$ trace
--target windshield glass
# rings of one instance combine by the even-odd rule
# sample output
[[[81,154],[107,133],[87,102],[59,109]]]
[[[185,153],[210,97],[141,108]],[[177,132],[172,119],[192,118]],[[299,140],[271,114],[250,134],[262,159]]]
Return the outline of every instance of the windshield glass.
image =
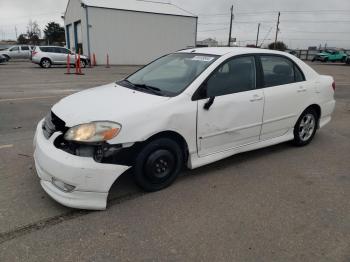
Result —
[[[133,88],[143,91],[165,96],[174,96],[182,92],[190,84],[211,64],[219,57],[219,56],[190,53],[175,53],[163,57],[151,63],[119,83],[120,84],[126,87]]]

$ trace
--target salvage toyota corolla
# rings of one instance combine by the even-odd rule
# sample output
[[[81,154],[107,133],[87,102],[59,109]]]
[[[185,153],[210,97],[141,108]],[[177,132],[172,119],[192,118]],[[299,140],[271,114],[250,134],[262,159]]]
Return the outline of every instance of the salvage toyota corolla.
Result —
[[[129,169],[136,183],[146,191],[157,191],[172,184],[184,166],[193,169],[241,152],[260,148],[291,140],[298,146],[306,145],[313,139],[316,130],[329,122],[335,106],[334,93],[335,85],[332,77],[319,75],[306,64],[294,56],[281,52],[247,48],[201,48],[181,51],[164,56],[146,66],[123,80],[103,86],[86,90],[66,97],[53,106],[51,112],[38,124],[34,141],[36,169],[43,188],[50,196],[60,203],[70,207],[86,209],[106,209],[108,192],[119,176]]]

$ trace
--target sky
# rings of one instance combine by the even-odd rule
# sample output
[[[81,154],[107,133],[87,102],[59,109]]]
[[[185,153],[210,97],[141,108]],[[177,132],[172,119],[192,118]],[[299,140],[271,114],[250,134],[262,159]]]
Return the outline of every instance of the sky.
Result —
[[[233,4],[234,18],[232,36],[242,45],[255,43],[257,33],[258,23],[261,23],[259,44],[266,44],[273,41],[275,37],[278,12],[281,11],[280,24],[278,39],[284,41],[289,47],[294,49],[327,44],[328,47],[350,48],[350,0],[233,0],[157,0],[175,4],[199,16],[198,33],[198,41],[209,37],[226,44],[228,40],[230,15],[230,8]],[[0,0],[0,39],[16,39],[16,34],[25,33],[29,19],[37,21],[42,30],[48,22],[53,21],[63,24],[61,16],[64,12],[68,0]],[[114,0],[118,1],[129,1],[127,0]]]

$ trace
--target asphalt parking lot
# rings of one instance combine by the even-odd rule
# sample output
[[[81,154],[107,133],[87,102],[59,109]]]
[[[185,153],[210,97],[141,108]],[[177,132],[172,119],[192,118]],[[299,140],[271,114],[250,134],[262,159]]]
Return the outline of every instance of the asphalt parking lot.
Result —
[[[77,91],[111,82],[135,71],[137,67],[126,66],[100,67],[84,70],[84,76],[64,75],[66,68],[55,68],[44,70],[26,61],[18,61],[0,65],[0,261],[188,261],[350,261],[350,65],[313,63],[313,68],[320,73],[334,76],[337,84],[336,94],[337,104],[332,122],[317,133],[313,142],[308,147],[296,148],[287,143],[235,156],[195,170],[187,171],[170,187],[160,192],[145,194],[133,184],[128,174],[123,175],[112,189],[107,211],[98,212],[79,211],[63,207],[49,198],[41,188],[34,170],[32,140],[37,122],[47,114],[53,104],[63,97]]]

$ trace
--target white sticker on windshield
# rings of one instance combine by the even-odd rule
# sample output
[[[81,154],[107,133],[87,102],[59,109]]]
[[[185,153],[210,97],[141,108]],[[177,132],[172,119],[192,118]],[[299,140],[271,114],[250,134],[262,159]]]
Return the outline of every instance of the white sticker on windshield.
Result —
[[[214,58],[215,57],[205,56],[196,56],[192,58],[192,60],[197,61],[209,62],[213,60]]]

